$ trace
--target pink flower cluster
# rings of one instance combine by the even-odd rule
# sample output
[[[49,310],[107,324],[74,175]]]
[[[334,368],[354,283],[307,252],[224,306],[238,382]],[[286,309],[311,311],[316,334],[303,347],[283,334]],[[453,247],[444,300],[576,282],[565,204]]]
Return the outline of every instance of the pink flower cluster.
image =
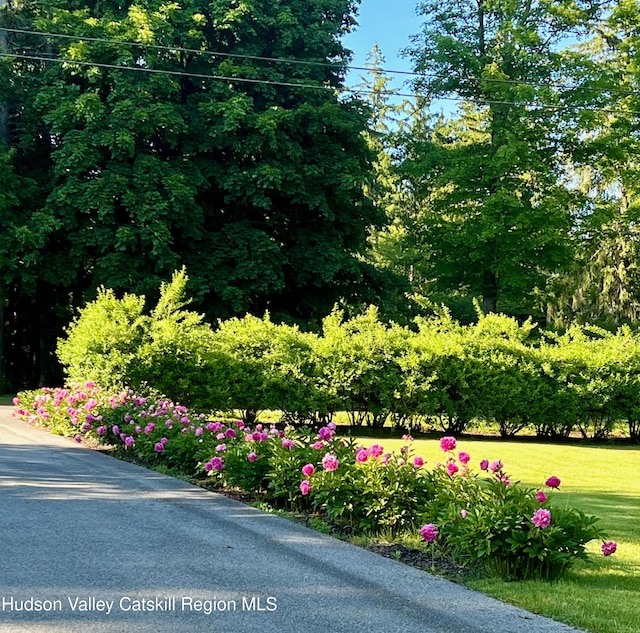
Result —
[[[427,542],[429,543],[433,542],[438,538],[439,532],[434,524],[430,523],[422,526],[420,530],[421,537]]]
[[[542,529],[546,528],[550,525],[551,521],[551,512],[547,509],[539,508],[534,514],[531,518],[532,523],[537,527]]]

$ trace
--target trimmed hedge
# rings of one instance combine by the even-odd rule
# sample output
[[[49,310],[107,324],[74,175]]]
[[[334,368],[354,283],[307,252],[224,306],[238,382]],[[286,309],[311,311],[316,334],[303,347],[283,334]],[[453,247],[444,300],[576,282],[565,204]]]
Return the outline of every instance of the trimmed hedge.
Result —
[[[504,437],[529,429],[544,437],[565,437],[577,429],[584,437],[607,438],[620,422],[626,423],[630,438],[640,440],[640,337],[626,326],[613,333],[587,326],[575,326],[562,335],[541,331],[529,320],[523,324],[503,315],[483,315],[475,325],[462,326],[446,315],[416,321],[414,329],[381,322],[375,307],[348,320],[337,310],[323,320],[321,334],[302,332],[298,327],[272,323],[269,316],[236,318],[219,323],[216,329],[204,322],[202,316],[185,310],[186,274],[182,271],[163,287],[158,305],[147,313],[143,298],[128,294],[119,300],[110,290],[102,290],[96,300],[84,308],[68,329],[66,338],[58,342],[58,353],[70,383],[91,380],[106,388],[153,389],[176,401],[201,410],[222,411],[241,410],[245,419],[253,420],[261,410],[279,410],[289,423],[327,423],[336,411],[347,411],[352,424],[379,427],[390,421],[397,427],[413,431],[426,426],[459,435],[478,419],[494,425]]]

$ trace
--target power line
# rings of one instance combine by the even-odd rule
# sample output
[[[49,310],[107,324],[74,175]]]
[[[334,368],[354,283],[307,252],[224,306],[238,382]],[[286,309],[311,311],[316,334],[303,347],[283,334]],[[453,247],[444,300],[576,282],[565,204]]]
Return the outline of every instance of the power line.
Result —
[[[151,44],[106,38],[39,31],[31,29],[3,28],[2,30],[12,33],[64,39],[77,40],[108,44],[124,45],[164,51],[189,53],[214,57],[233,58],[296,65],[312,66],[336,69],[352,70],[385,75],[395,75],[418,78],[444,79],[436,73],[396,70],[381,68],[363,67],[345,64],[286,58],[263,56],[188,48],[186,47]],[[483,78],[478,81],[485,83],[538,87],[560,88],[567,91],[576,89],[599,92],[603,91],[602,87],[594,87],[575,85],[569,85],[557,82],[536,82],[504,78]],[[609,87],[606,91],[633,96],[635,92],[619,88]]]
[[[32,55],[21,53],[0,52],[0,58],[12,58],[36,61],[60,63],[81,66],[96,67],[114,70],[119,70],[211,80],[246,83],[257,85],[267,85],[294,88],[330,91],[337,93],[349,93],[357,95],[374,94],[383,94],[389,96],[411,99],[419,99],[425,96],[415,93],[404,93],[393,90],[377,90],[362,88],[336,87],[298,82],[279,81],[238,77],[164,69],[156,69],[140,66],[128,66],[89,61],[65,59],[63,58]],[[520,107],[527,106],[534,108],[556,110],[567,109],[615,114],[630,114],[640,116],[640,111],[598,108],[590,108],[583,106],[567,104],[557,105],[534,103],[519,103],[514,101],[485,99],[467,99],[460,97],[448,97],[444,96],[437,99],[460,103],[470,101],[478,105],[503,105]]]

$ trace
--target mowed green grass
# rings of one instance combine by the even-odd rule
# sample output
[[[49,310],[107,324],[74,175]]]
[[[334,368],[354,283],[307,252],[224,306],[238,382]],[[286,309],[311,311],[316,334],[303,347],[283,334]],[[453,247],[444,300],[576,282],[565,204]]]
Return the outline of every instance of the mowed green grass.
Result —
[[[467,583],[472,588],[528,610],[594,633],[640,633],[640,447],[584,444],[557,444],[526,440],[510,441],[466,438],[458,441],[458,449],[470,453],[472,470],[477,471],[481,459],[501,459],[512,480],[539,489],[544,489],[544,481],[553,474],[561,479],[561,487],[553,496],[553,504],[565,504],[599,517],[608,539],[618,542],[618,552],[605,559],[600,552],[600,541],[589,544],[592,562],[588,564],[579,561],[566,577],[553,583],[532,581],[520,582],[505,582],[497,579],[475,580]],[[423,456],[431,468],[445,456],[439,448],[439,439],[413,441],[414,454]],[[398,451],[405,442],[401,440],[358,438],[362,445],[381,444],[388,451]]]

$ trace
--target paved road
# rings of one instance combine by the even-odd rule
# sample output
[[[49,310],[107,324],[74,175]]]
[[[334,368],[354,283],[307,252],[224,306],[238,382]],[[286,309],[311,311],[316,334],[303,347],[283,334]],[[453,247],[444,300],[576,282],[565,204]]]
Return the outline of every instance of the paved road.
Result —
[[[501,603],[438,578],[185,483],[100,454],[10,418],[10,408],[0,406],[0,633],[83,633],[340,633],[568,633],[574,629]]]

